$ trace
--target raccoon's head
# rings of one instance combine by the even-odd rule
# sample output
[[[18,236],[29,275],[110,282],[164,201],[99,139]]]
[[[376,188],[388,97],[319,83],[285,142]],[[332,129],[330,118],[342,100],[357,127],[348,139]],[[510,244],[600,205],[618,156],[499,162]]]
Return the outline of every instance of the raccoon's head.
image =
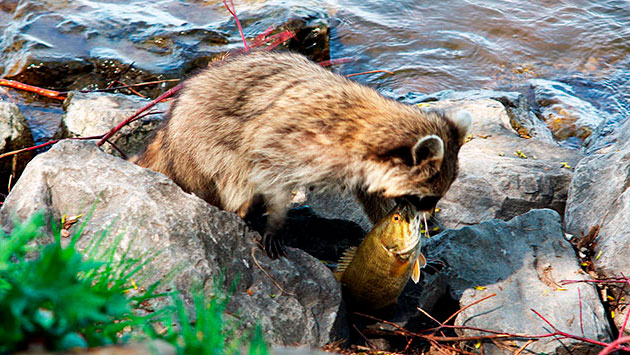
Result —
[[[420,137],[414,145],[406,148],[406,152],[400,150],[395,154],[406,155],[403,159],[404,163],[400,168],[401,174],[396,174],[397,178],[401,179],[397,184],[394,180],[384,189],[383,195],[388,198],[403,199],[411,203],[420,211],[432,211],[439,200],[448,190],[458,173],[458,153],[472,126],[472,118],[468,112],[461,110],[453,113],[441,115],[444,124],[434,130],[436,134],[431,134]]]

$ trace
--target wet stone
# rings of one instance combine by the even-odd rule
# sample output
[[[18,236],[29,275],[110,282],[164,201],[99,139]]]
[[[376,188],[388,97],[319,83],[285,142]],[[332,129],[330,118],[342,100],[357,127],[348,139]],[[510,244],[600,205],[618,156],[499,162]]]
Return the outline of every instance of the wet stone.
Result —
[[[220,53],[242,49],[242,42],[234,20],[221,2],[156,2],[145,0],[134,0],[126,2],[93,2],[87,3],[25,0],[13,11],[11,19],[0,26],[5,38],[0,44],[0,57],[4,59],[0,65],[0,76],[39,86],[65,91],[69,90],[102,88],[117,80],[127,84],[172,78],[182,78],[205,66]],[[274,26],[273,34],[289,29],[297,35],[286,43],[282,47],[298,51],[317,61],[329,59],[328,38],[328,18],[325,10],[312,1],[271,4],[254,1],[238,3],[236,10],[251,44],[255,36]],[[142,88],[142,93],[155,97],[164,88]]]

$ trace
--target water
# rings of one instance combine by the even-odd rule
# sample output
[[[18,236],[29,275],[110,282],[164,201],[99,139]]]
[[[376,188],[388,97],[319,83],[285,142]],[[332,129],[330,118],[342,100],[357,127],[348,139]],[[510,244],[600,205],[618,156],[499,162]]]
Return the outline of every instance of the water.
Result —
[[[408,92],[427,93],[448,89],[461,90],[475,89],[518,90],[532,96],[534,107],[542,118],[559,123],[558,135],[581,125],[591,130],[602,123],[604,133],[612,131],[628,118],[630,103],[630,1],[550,0],[519,1],[509,0],[463,0],[433,1],[403,0],[399,1],[379,0],[272,1],[236,0],[237,12],[243,16],[246,33],[253,36],[274,22],[275,13],[263,10],[280,4],[285,7],[301,6],[323,8],[330,19],[331,31],[330,49],[332,58],[353,57],[357,61],[335,68],[343,74],[379,69],[393,71],[394,75],[379,73],[354,79],[401,96]],[[236,30],[219,1],[146,0],[108,1],[77,1],[80,11],[70,11],[64,6],[75,2],[10,0],[0,4],[0,29],[4,29],[6,41],[18,30],[38,39],[37,43],[52,55],[77,48],[78,56],[115,56],[123,62],[146,62],[150,70],[178,67],[196,55],[204,55],[197,48],[218,45],[231,48],[239,45]],[[28,11],[53,11],[40,21]],[[167,34],[180,33],[184,41]],[[212,40],[203,42],[203,32]]]

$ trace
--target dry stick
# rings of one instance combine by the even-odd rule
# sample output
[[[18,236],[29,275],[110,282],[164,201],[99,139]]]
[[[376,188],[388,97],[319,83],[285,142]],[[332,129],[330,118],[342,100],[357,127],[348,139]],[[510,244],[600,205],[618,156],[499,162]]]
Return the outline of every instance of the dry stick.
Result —
[[[132,61],[128,66],[119,73],[117,74],[116,79],[112,80],[112,81],[107,87],[108,89],[112,87],[114,83],[118,82],[122,77],[124,75],[131,70],[132,66],[134,65],[135,61]]]
[[[456,316],[460,313],[469,308],[479,303],[492,297],[496,296],[496,293],[493,293],[489,295],[471,303],[460,309],[454,313],[447,319],[441,324],[443,324],[447,323]]]
[[[112,91],[125,88],[133,87],[137,87],[151,85],[159,84],[169,82],[174,82],[181,81],[181,79],[166,79],[162,80],[152,81],[134,84],[124,84],[124,86],[111,87],[109,88],[104,89],[84,90],[80,90],[78,91],[82,93],[101,92],[105,92]],[[63,92],[63,94],[66,94],[70,92],[68,92]]]
[[[533,309],[529,309],[533,312],[552,328],[554,331],[554,335],[559,335],[564,337],[582,341],[583,342],[599,345],[606,348],[610,344],[608,343],[602,342],[584,337],[582,337],[571,334],[561,331],[558,329],[541,315]],[[621,347],[620,345],[619,350],[630,351],[630,347]]]
[[[259,263],[255,256],[256,251],[261,249],[254,246],[251,250],[251,255],[252,259],[257,266],[271,281],[280,291],[280,292],[291,296],[295,296],[296,295],[292,293],[285,290]]]
[[[234,18],[237,24],[238,29],[244,44],[245,51],[249,51],[249,47],[245,38],[240,21],[235,13],[235,8],[232,0],[230,0],[230,4],[232,8],[227,4],[226,0],[222,0],[225,6],[230,13]]]
[[[519,355],[524,351],[526,347],[535,342],[537,340],[531,339],[530,339],[513,354],[515,355]]]
[[[356,73],[345,75],[346,77],[350,77],[355,76],[368,74],[379,73],[387,73],[392,75],[395,73],[390,71],[384,70],[370,70],[372,71],[368,71],[357,73]]]
[[[61,100],[65,100],[66,97],[62,96],[62,92],[42,88],[26,84],[16,81],[5,79],[0,79],[0,86],[5,86],[34,93],[51,98]]]

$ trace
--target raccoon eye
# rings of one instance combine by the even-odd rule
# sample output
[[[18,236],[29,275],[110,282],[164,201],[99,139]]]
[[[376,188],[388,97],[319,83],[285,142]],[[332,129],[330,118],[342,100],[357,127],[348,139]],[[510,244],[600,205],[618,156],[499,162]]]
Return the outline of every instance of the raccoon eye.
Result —
[[[397,213],[392,216],[392,221],[397,223],[398,222],[402,219],[401,218],[400,214]]]

